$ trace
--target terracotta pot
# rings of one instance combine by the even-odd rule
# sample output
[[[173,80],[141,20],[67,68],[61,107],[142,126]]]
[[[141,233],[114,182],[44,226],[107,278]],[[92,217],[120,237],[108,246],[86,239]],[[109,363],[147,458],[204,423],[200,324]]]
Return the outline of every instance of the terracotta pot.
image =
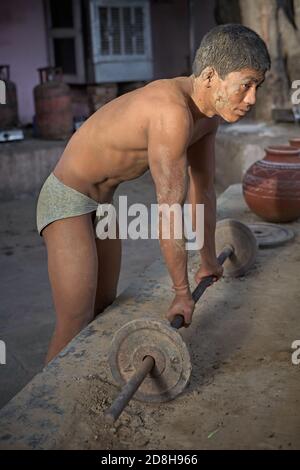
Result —
[[[296,138],[289,140],[290,145],[299,149],[300,149],[300,138]]]
[[[243,191],[244,197],[249,207],[252,211],[263,219],[272,222],[285,222],[292,221],[300,217],[300,148],[289,146],[270,146],[265,150],[266,154],[264,158],[254,163],[247,171],[243,179]]]

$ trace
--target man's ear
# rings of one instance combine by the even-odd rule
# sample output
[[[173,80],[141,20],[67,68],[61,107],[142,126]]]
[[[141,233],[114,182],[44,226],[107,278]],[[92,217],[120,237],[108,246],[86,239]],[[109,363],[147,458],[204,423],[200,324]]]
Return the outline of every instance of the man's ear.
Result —
[[[212,82],[212,81],[215,77],[217,73],[213,67],[207,67],[202,71],[201,75],[205,85],[208,89],[211,86]]]

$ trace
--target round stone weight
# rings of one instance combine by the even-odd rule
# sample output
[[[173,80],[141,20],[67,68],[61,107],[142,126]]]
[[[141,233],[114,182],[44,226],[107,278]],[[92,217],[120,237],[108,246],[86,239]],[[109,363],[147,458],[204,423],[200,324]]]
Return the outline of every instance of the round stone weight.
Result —
[[[135,394],[133,399],[149,402],[165,402],[173,399],[184,390],[190,378],[191,370],[191,365],[190,356],[187,347],[179,333],[165,322],[146,318],[132,321],[126,324],[118,330],[114,336],[109,356],[109,362],[112,374],[117,383],[123,387],[140,367],[141,363],[146,356],[152,356],[155,361],[155,365],[153,369],[146,377]]]
[[[219,253],[227,246],[231,246],[235,252],[224,262],[224,276],[238,277],[243,275],[254,265],[257,254],[257,240],[253,233],[248,226],[234,219],[224,219],[217,223],[215,235],[217,253]]]

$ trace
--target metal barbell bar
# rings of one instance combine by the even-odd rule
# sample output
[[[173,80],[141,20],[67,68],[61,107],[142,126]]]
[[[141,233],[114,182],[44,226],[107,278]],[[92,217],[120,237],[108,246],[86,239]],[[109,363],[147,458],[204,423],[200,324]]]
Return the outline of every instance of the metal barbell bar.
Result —
[[[170,394],[168,389],[164,390],[163,384],[164,372],[168,379],[170,369],[166,372],[167,367],[163,368],[159,346],[151,351],[146,351],[137,360],[133,357],[133,362],[137,362],[135,371],[122,388],[121,392],[104,414],[107,421],[113,424],[150,374],[150,384],[152,388],[156,381],[161,387],[162,393],[158,385],[158,400],[155,394],[156,390],[151,390],[152,395],[139,398],[147,401],[165,401],[173,398],[182,391],[182,387],[186,385],[190,374],[189,360],[182,361],[187,370],[183,377],[171,377],[176,383]],[[217,224],[216,233],[216,248],[221,250],[218,256],[218,261],[222,265],[230,261],[227,267],[227,275],[236,276],[243,275],[252,265],[255,260],[257,249],[257,243],[255,237],[249,228],[240,222],[232,219],[225,219]],[[112,373],[119,382],[125,382],[121,371],[117,371],[120,367],[116,357],[123,343],[132,332],[144,325],[142,320],[134,320],[118,330],[113,342],[114,346],[111,363]],[[187,352],[180,336],[176,331],[184,325],[184,317],[176,314],[169,327],[163,326],[162,322],[148,321],[145,326],[146,330],[152,325],[166,336],[173,334],[175,346],[179,348],[181,354],[186,357]],[[215,276],[211,275],[201,280],[193,292],[192,297],[196,304],[205,291],[214,281]],[[157,365],[159,365],[156,377],[154,372]],[[151,382],[151,373],[153,376]]]

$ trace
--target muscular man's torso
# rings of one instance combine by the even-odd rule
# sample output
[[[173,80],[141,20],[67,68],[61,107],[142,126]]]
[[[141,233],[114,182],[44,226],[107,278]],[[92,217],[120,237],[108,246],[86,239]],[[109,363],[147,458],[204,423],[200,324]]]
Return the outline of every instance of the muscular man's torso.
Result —
[[[199,113],[190,97],[190,82],[188,77],[178,77],[173,79],[159,80],[153,82],[144,87],[118,97],[101,108],[90,117],[71,138],[53,172],[63,183],[80,191],[99,202],[110,202],[116,188],[121,182],[131,180],[140,176],[148,170],[148,130],[150,121],[157,118],[157,111],[165,105],[183,106],[187,109],[192,123],[191,136],[188,146],[201,139],[211,129],[211,119],[207,118]]]

